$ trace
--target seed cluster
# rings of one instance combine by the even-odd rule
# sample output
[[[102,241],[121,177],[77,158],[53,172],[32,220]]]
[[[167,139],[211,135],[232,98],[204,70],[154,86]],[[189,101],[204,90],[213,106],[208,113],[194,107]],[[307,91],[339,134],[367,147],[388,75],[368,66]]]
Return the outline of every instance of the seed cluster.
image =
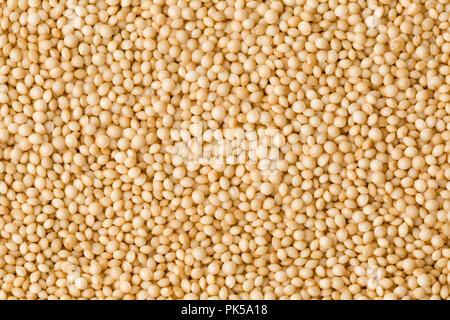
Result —
[[[0,299],[450,299],[450,4],[448,0],[2,0],[0,6]],[[256,163],[200,163],[185,161],[173,152],[173,147],[184,135],[194,136],[227,129],[261,132],[276,129],[277,169],[266,175],[262,167],[271,150],[258,148]]]

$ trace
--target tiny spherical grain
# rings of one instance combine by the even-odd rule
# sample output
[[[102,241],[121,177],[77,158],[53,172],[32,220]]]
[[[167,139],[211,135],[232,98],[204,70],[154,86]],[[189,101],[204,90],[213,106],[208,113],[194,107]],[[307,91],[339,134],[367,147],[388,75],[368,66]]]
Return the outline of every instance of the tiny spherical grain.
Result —
[[[274,300],[375,300],[450,299],[449,277],[450,197],[450,7],[447,0],[404,0],[396,1],[238,0],[216,1],[135,0],[77,1],[6,0],[0,11],[0,300],[88,299],[119,300],[169,299]]]

